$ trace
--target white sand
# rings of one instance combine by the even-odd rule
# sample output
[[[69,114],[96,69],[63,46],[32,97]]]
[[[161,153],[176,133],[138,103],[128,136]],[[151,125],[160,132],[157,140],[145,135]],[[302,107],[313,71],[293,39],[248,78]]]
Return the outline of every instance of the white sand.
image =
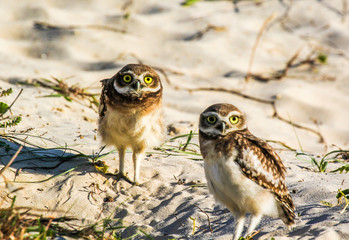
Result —
[[[164,110],[167,123],[177,125],[182,134],[197,130],[197,117],[208,105],[219,102],[230,102],[246,112],[251,132],[264,139],[279,140],[296,149],[317,155],[340,148],[349,149],[349,29],[349,15],[342,16],[342,1],[283,1],[265,1],[257,6],[250,1],[238,3],[239,12],[235,12],[231,1],[201,1],[190,7],[180,6],[181,1],[135,0],[123,11],[124,1],[98,0],[52,1],[17,0],[0,2],[0,88],[14,88],[15,94],[0,100],[10,103],[22,87],[24,91],[11,110],[15,114],[22,114],[23,120],[17,127],[5,129],[7,133],[24,131],[32,127],[28,134],[45,137],[62,146],[66,145],[89,155],[96,153],[101,145],[96,129],[97,112],[75,101],[69,102],[61,98],[41,98],[54,92],[46,88],[20,85],[22,81],[44,78],[67,78],[66,83],[88,88],[90,92],[100,92],[100,79],[111,77],[125,64],[139,61],[165,70],[171,84],[161,74],[164,87]],[[16,205],[44,209],[44,216],[76,216],[82,224],[93,223],[103,218],[123,219],[124,225],[137,227],[127,229],[124,236],[134,233],[138,227],[157,239],[231,239],[235,220],[224,207],[216,204],[206,187],[189,188],[189,183],[205,183],[202,161],[189,160],[189,156],[166,156],[153,154],[143,161],[141,176],[142,185],[136,187],[122,181],[115,185],[112,177],[101,174],[92,166],[81,166],[68,174],[38,184],[12,183],[11,188],[24,187],[17,194]],[[294,151],[279,151],[288,169],[287,182],[300,217],[292,230],[288,231],[280,219],[264,218],[258,228],[262,232],[255,238],[262,239],[349,239],[349,209],[340,214],[344,204],[330,208],[319,202],[326,201],[336,204],[336,190],[349,188],[348,174],[314,172],[309,162],[296,159]],[[256,51],[252,72],[266,75],[283,68],[288,60],[301,48],[299,59],[304,59],[313,50],[329,55],[327,63],[311,70],[306,66],[290,70],[286,78],[265,83],[254,80],[244,81],[253,45],[264,20],[275,13],[276,19],[264,33]],[[16,181],[38,181],[58,174],[87,161],[80,159],[69,161],[53,169],[32,168],[57,165],[58,160],[54,158],[45,162],[38,159],[18,162],[33,156],[28,153],[21,155],[3,176],[13,181],[16,169],[27,167],[16,177]],[[275,96],[278,113],[284,118],[318,131],[314,120],[318,121],[320,131],[327,145],[327,150],[316,134],[298,128],[272,117],[272,106],[227,93],[208,91],[187,92],[184,88],[217,87],[237,90],[255,97],[270,100]],[[55,30],[34,28],[34,21],[41,21],[61,27],[73,25],[81,28]],[[117,153],[103,158],[110,167],[108,171],[113,172],[118,168]],[[200,40],[184,41],[210,25],[220,27],[204,34]],[[29,141],[43,147],[57,147],[55,143],[33,137]],[[91,25],[108,26],[127,31],[122,33],[92,28]],[[207,217],[198,207],[208,214],[214,233],[209,233]],[[1,197],[10,190],[1,182]],[[338,168],[341,164],[329,163],[329,171]],[[197,228],[193,237],[193,221],[195,217]],[[185,184],[178,184],[178,179],[186,179]],[[113,202],[104,202],[105,197],[111,197]],[[272,145],[279,149],[286,150],[276,143]],[[9,160],[10,156],[1,158],[4,163]],[[132,174],[132,163],[126,169]],[[286,11],[289,16],[280,21]],[[8,198],[2,205],[9,206]],[[39,155],[44,156],[48,152],[42,151]],[[4,148],[0,148],[0,153],[5,154]],[[29,150],[41,150],[35,146]],[[113,150],[109,147],[104,153]],[[123,17],[128,12],[129,18]]]

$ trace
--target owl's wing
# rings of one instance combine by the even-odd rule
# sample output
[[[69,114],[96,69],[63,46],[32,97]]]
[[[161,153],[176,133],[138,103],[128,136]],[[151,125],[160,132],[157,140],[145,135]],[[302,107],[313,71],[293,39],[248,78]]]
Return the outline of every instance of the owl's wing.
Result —
[[[107,106],[106,103],[108,96],[107,97],[108,90],[108,86],[107,84],[109,79],[103,79],[102,81],[101,79],[102,86],[102,90],[100,98],[99,108],[98,109],[99,113],[99,117],[102,118],[104,117],[107,110]]]
[[[257,138],[247,130],[238,137],[238,141],[242,141],[242,144],[238,144],[242,147],[241,151],[241,156],[238,157],[236,161],[239,164],[244,175],[261,186],[272,191],[277,199],[280,203],[280,205],[285,213],[286,218],[285,223],[290,224],[294,223],[295,214],[294,213],[294,205],[285,183],[285,177],[286,169],[281,159],[269,144],[262,140]]]

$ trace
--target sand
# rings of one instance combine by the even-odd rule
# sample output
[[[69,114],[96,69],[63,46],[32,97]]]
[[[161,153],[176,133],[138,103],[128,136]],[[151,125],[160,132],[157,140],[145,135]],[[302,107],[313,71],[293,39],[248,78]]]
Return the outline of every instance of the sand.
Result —
[[[37,79],[63,79],[70,87],[75,84],[91,93],[99,93],[101,86],[99,80],[111,77],[125,64],[140,62],[155,67],[160,74],[164,87],[163,103],[166,125],[174,126],[177,132],[166,136],[167,141],[177,134],[198,133],[198,115],[211,104],[221,102],[233,103],[247,115],[249,128],[257,137],[284,143],[297,151],[320,157],[333,150],[349,149],[349,40],[349,18],[342,1],[263,1],[258,6],[251,1],[241,1],[235,6],[229,1],[200,1],[189,7],[181,6],[182,1],[135,0],[131,1],[94,0],[52,1],[15,0],[0,2],[0,85],[2,89],[13,88],[14,94],[1,100],[10,104],[21,89],[22,93],[11,109],[12,115],[21,115],[23,120],[18,126],[0,130],[2,134],[28,140],[23,151],[0,179],[2,207],[9,206],[10,201],[5,194],[19,187],[23,188],[15,193],[17,206],[31,207],[45,216],[72,216],[78,218],[77,224],[86,225],[108,217],[115,220],[122,219],[123,224],[131,227],[122,232],[124,237],[131,236],[140,228],[155,239],[231,239],[234,228],[234,218],[224,207],[216,203],[207,190],[201,157],[184,154],[167,155],[152,149],[142,163],[141,186],[133,186],[124,181],[115,183],[113,176],[100,173],[86,158],[80,157],[63,162],[59,156],[72,156],[76,151],[44,149],[66,146],[91,157],[95,156],[102,145],[96,129],[98,115],[86,100],[75,98],[70,103],[62,97],[43,97],[57,93],[50,89],[33,85]],[[294,228],[288,231],[280,219],[263,218],[257,229],[261,231],[254,239],[349,239],[348,209],[341,214],[344,204],[337,206],[336,191],[349,188],[349,174],[331,173],[343,163],[329,163],[326,173],[319,173],[310,162],[296,157],[296,153],[277,143],[271,143],[283,159],[288,171],[286,180],[299,217]],[[270,76],[285,67],[287,62],[298,52],[294,64],[305,60],[305,64],[288,70],[286,76],[280,79],[262,81],[252,78],[245,80],[253,47],[264,22],[269,16],[273,18],[264,30],[255,50],[251,72],[256,75]],[[213,88],[232,90],[260,99],[274,101],[278,114],[284,121],[274,117],[272,105],[227,92],[212,91]],[[1,136],[0,141],[12,147],[9,152],[0,146],[1,164],[6,164],[19,146]],[[108,173],[114,173],[118,167],[118,154],[114,152],[101,158],[109,166]],[[127,152],[127,171],[132,175],[131,153]],[[73,171],[40,183],[33,183],[62,173],[70,169]],[[170,144],[177,146],[187,140],[184,136]],[[312,129],[317,133],[293,126],[286,121]],[[324,64],[316,60],[319,55],[328,56]],[[321,201],[333,203],[333,207],[324,206]],[[198,143],[197,135],[193,135],[192,143]],[[12,182],[5,187],[3,177]],[[199,88],[211,89],[211,91],[194,91]],[[107,153],[113,150],[110,146],[101,153]],[[193,235],[194,218],[196,228]]]

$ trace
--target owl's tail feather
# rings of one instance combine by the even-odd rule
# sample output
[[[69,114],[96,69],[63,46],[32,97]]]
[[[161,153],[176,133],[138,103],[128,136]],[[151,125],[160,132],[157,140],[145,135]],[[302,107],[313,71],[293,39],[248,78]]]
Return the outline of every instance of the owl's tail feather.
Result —
[[[285,195],[279,198],[278,199],[281,208],[283,212],[281,218],[285,224],[289,226],[295,224],[295,211],[294,213],[295,208],[292,200],[290,196],[291,195]]]

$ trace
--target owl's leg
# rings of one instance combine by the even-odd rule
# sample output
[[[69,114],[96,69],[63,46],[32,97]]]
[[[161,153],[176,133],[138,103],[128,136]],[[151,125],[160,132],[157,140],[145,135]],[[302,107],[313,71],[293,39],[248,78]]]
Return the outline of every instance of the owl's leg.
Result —
[[[253,215],[252,214],[251,219],[247,232],[247,234],[252,234],[254,230],[257,226],[261,220],[262,216],[263,215]]]
[[[118,148],[119,158],[119,174],[123,176],[125,176],[124,172],[126,171],[124,171],[125,161],[125,149],[126,151],[125,147],[118,147],[117,150]]]
[[[236,222],[234,234],[233,240],[238,240],[241,236],[243,229],[245,220],[245,216],[243,215],[236,217]]]
[[[134,149],[133,155],[134,171],[134,184],[136,185],[140,184],[139,183],[140,167],[141,161],[144,157],[144,152],[142,151],[135,151]]]
[[[118,181],[122,178],[129,183],[132,184],[132,181],[129,179],[127,177],[125,173],[125,154],[126,148],[122,146],[118,146],[117,149],[118,149],[119,157],[119,171],[117,175],[116,176],[116,180]]]

